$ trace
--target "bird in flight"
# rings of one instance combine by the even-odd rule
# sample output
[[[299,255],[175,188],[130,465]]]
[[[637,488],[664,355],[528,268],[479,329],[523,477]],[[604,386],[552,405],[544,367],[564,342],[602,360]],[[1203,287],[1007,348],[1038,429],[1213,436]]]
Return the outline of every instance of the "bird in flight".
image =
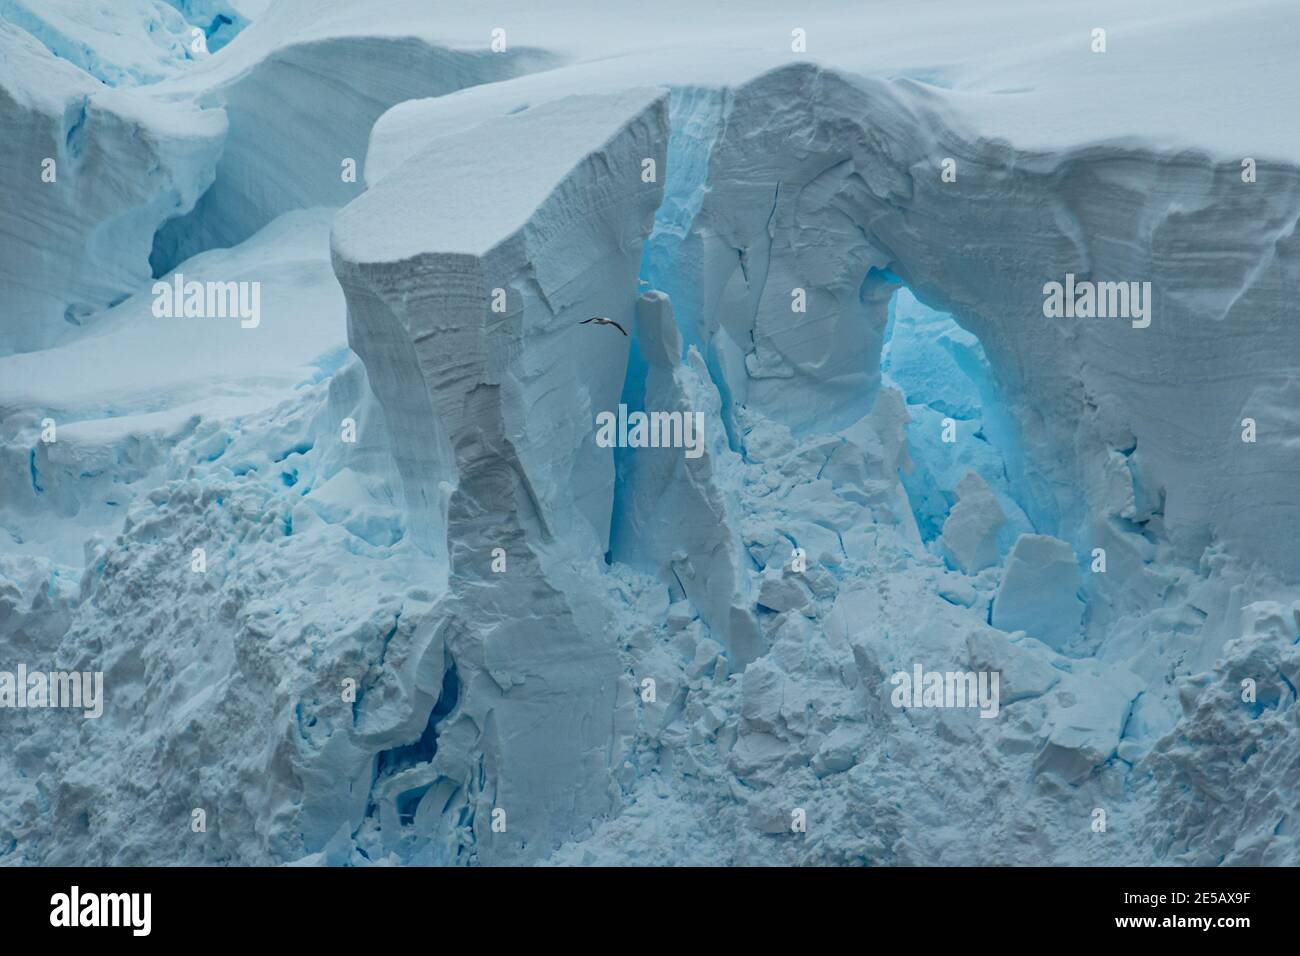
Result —
[[[599,325],[610,325],[616,328],[626,336],[626,332],[620,324],[608,318],[601,316],[595,316],[579,323],[585,325],[593,322]]]

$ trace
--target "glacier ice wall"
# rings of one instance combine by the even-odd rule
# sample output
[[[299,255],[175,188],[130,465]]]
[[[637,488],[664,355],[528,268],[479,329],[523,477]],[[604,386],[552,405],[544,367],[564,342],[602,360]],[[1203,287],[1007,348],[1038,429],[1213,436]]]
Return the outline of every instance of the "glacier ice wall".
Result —
[[[434,864],[493,863],[1295,863],[1300,728],[1294,429],[1297,175],[1275,135],[1208,99],[1222,127],[1200,133],[1156,113],[1107,116],[1099,89],[1163,94],[1120,56],[1048,126],[1005,121],[1063,101],[1057,22],[1015,63],[983,63],[899,5],[891,45],[770,69],[767,14],[728,25],[728,49],[670,57],[654,44],[671,18],[583,43],[544,18],[511,28],[510,52],[491,52],[482,18],[407,1],[173,2],[213,43],[210,57],[165,63],[170,33],[112,44],[98,21],[76,31],[78,55],[49,32],[58,12],[0,17],[0,122],[12,135],[0,279],[0,658],[104,669],[110,694],[102,720],[0,709],[0,863]],[[152,315],[151,274],[263,283],[265,313],[257,329]],[[1152,323],[1043,317],[1043,283],[1064,277],[1153,282]],[[917,665],[1000,674],[998,717],[890,703],[890,676]],[[702,452],[597,445],[594,416],[619,406],[702,415]],[[1164,6],[1115,36],[1149,45],[1163,23],[1181,52],[1202,42]],[[1230,135],[1255,130],[1259,183],[1245,183]],[[984,39],[1012,15],[1000,8],[963,22]],[[57,159],[58,181],[39,181],[44,157]]]
[[[537,837],[489,840],[492,810],[514,813],[522,832],[565,836],[611,806],[610,749],[626,722],[628,690],[620,692],[619,667],[604,608],[590,597],[584,579],[599,575],[596,558],[608,549],[613,483],[613,452],[597,446],[590,422],[617,403],[627,361],[628,339],[612,327],[578,325],[586,316],[603,315],[630,326],[641,246],[661,197],[660,186],[642,179],[643,161],[663,164],[668,120],[664,95],[654,91],[567,100],[496,121],[490,127],[438,140],[343,210],[334,227],[335,267],[349,303],[349,341],[364,363],[384,413],[416,541],[446,565],[449,595],[431,639],[446,647],[443,668],[457,676],[457,707],[439,723],[439,748],[425,767],[400,785],[424,788],[435,809],[448,801],[448,789],[466,791],[484,861],[533,857],[547,848]],[[492,189],[480,188],[487,162]]]
[[[0,333],[0,354],[43,347],[92,315],[126,297],[150,278],[149,255],[155,228],[171,214],[191,207],[208,187],[226,128],[225,115],[184,102],[158,111],[123,92],[111,89],[50,53],[29,34],[0,17],[0,118],[6,143],[0,170],[14,186],[0,232],[6,251],[0,270],[6,293],[6,310],[13,316]]]
[[[230,129],[210,187],[193,210],[186,209],[163,225],[155,239],[151,258],[156,272],[163,272],[202,249],[239,243],[281,213],[306,206],[342,205],[357,196],[370,128],[387,107],[408,98],[444,94],[469,85],[502,79],[549,65],[553,59],[541,52],[524,49],[503,55],[448,49],[417,37],[347,35],[278,43],[257,61],[236,72],[230,69],[177,82],[180,89],[197,94],[202,102],[221,105],[231,117]],[[357,169],[356,176],[343,176],[345,160]],[[250,35],[274,22],[250,27]]]
[[[1026,443],[1021,492],[1034,519],[1082,545],[1093,540],[1132,552],[1128,525],[1155,522],[1180,559],[1194,561],[1211,541],[1255,553],[1289,582],[1300,572],[1286,538],[1295,514],[1280,487],[1226,503],[1213,489],[1274,465],[1281,477],[1290,458],[1290,439],[1243,450],[1239,420],[1249,407],[1281,435],[1291,435],[1280,405],[1293,377],[1285,349],[1223,351],[1222,341],[1288,342],[1297,333],[1284,321],[1283,290],[1294,286],[1296,180],[1288,167],[1270,166],[1276,189],[1241,189],[1240,166],[1190,154],[1092,148],[1080,155],[1010,156],[1004,144],[980,140],[922,95],[898,97],[882,85],[844,80],[811,68],[790,66],[738,91],[710,160],[710,189],[695,223],[705,267],[702,324],[723,338],[719,353],[754,336],[742,371],[732,362],[731,388],[801,427],[812,418],[861,414],[877,372],[880,332],[822,333],[820,328],[872,300],[870,268],[889,268],[979,336]],[[1153,275],[1156,318],[1151,329],[1134,329],[1119,321],[1043,322],[1041,281],[1068,272],[1103,280],[1132,275]],[[1105,498],[1108,450],[1127,455],[1141,502],[1125,514],[1125,501]],[[1189,386],[1215,392],[1213,421],[1192,403],[1159,400],[1171,388]],[[952,184],[919,172],[938,156],[954,156],[969,175]],[[829,302],[792,321],[789,290],[806,286]],[[769,367],[815,395],[816,402],[781,403]],[[882,329],[884,312],[877,305],[873,319],[852,324]],[[834,262],[834,282],[817,274],[827,261]],[[1234,235],[1198,223],[1235,224]],[[818,351],[836,343],[834,360]]]
[[[6,49],[0,80],[0,120],[14,149],[6,151],[4,172],[13,177],[14,214],[1,226],[14,249],[1,268],[23,322],[8,323],[0,336],[0,354],[44,347],[70,335],[68,329],[128,297],[152,275],[165,275],[197,253],[242,242],[285,212],[316,206],[341,206],[360,193],[369,128],[388,107],[410,97],[435,95],[553,65],[555,55],[524,46],[498,54],[454,48],[418,28],[400,34],[366,19],[364,10],[342,4],[333,20],[318,5],[300,0],[280,1],[261,16],[256,2],[241,12],[222,4],[188,4],[179,12],[160,0],[139,0],[86,22],[61,1],[40,11],[14,0],[0,10],[0,41]],[[181,13],[230,31],[241,22],[240,43],[217,56],[193,50],[195,28]],[[142,44],[164,61],[152,72],[126,56],[139,56]],[[101,63],[93,54],[121,48],[120,64]],[[46,180],[46,162],[54,162],[54,182]],[[61,24],[66,33],[53,37],[51,23]]]
[[[912,626],[901,644],[938,660],[995,664],[1012,681],[1012,701],[1023,705],[1006,728],[972,737],[969,730],[946,729],[955,747],[985,739],[997,766],[1027,761],[1022,772],[1047,789],[1099,787],[1105,791],[1182,717],[1173,678],[1206,665],[1237,627],[1231,610],[1221,610],[1241,560],[1255,561],[1283,594],[1295,575],[1280,530],[1291,506],[1254,521],[1258,500],[1241,501],[1238,511],[1209,504],[1252,452],[1228,415],[1211,429],[1192,406],[1159,398],[1178,389],[1219,345],[1199,333],[1184,309],[1228,328],[1246,322],[1243,302],[1278,318],[1288,267],[1271,249],[1289,242],[1290,176],[1242,215],[1237,165],[1179,153],[1171,157],[1129,146],[1010,156],[1007,144],[981,139],[917,85],[848,80],[813,67],[785,67],[727,94],[678,89],[673,98],[665,196],[642,263],[643,283],[664,290],[641,297],[624,396],[630,408],[680,407],[686,394],[729,443],[695,466],[674,459],[620,452],[615,507],[614,559],[652,574],[669,589],[669,628],[704,629],[741,672],[741,725],[685,676],[666,719],[690,720],[692,696],[704,699],[699,735],[730,753],[729,771],[780,793],[801,750],[817,779],[846,759],[862,767],[861,735],[852,721],[892,723],[880,709],[849,702],[834,723],[793,724],[794,712],[750,722],[744,702],[788,701],[795,686],[819,712],[835,696],[877,685],[906,661],[862,632],[890,635],[861,602],[857,583],[905,573],[874,561],[856,568],[850,556],[888,532],[895,561],[952,561],[943,549],[961,535],[948,524],[961,477],[972,469],[906,460],[896,442],[905,411],[893,390],[880,391],[881,350],[899,283],[962,323],[950,350],[980,420],[966,414],[973,436],[998,450],[981,460],[1004,501],[972,589],[931,563],[939,596],[923,600],[910,580],[904,602],[971,635],[959,643],[929,641]],[[1041,320],[1043,278],[1155,274],[1157,288],[1189,289],[1181,303],[1156,298],[1152,329],[1123,322],[1052,324]],[[789,653],[814,635],[800,620],[818,621],[850,597],[857,611],[830,618],[853,654],[835,667],[848,683],[818,692]],[[1244,226],[1242,259],[1256,263],[1247,275],[1226,257],[1218,273],[1202,267],[1220,234],[1184,229],[1164,247],[1160,224],[1190,205]],[[927,549],[896,468],[935,467],[948,496],[934,516],[948,538]],[[956,203],[931,170],[944,154],[998,183]],[[1292,371],[1281,357],[1234,380],[1213,377],[1234,417],[1258,375],[1291,382]],[[915,822],[900,823],[900,843],[886,860],[942,851],[942,843],[915,840]],[[813,545],[818,573],[791,576],[790,549]],[[787,489],[774,472],[815,462],[816,481]],[[776,827],[772,791],[749,806],[750,822]],[[765,483],[784,499],[775,514],[742,489]],[[1069,839],[1041,852],[1096,856],[1097,849]],[[661,772],[683,759],[663,737],[655,752]],[[1110,556],[1106,575],[1085,574],[1094,547]],[[1152,666],[1180,639],[1173,676]],[[1285,470],[1290,442],[1282,436],[1267,452]],[[1167,635],[1134,656],[1134,634]],[[400,160],[390,161],[389,183],[402,178]],[[792,308],[792,292],[804,293],[807,311]],[[1257,406],[1281,430],[1270,401]]]

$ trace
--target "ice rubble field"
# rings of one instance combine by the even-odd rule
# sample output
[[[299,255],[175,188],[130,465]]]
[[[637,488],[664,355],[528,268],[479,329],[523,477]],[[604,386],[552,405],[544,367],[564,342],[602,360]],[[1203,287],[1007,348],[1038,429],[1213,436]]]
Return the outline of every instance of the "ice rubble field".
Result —
[[[0,864],[1300,864],[1300,321],[1300,74],[1294,69],[1300,10],[1292,2],[945,2],[656,4],[291,0],[0,0],[0,665],[104,671],[105,714],[0,709]],[[1066,275],[1152,283],[1152,321],[1044,318],[1043,284]],[[704,454],[600,446],[593,421],[616,406],[704,413]],[[1000,674],[997,719],[966,710],[891,706],[891,673],[928,669]],[[261,283],[260,320],[158,317],[153,285],[184,280]],[[606,315],[632,333],[578,322]]]

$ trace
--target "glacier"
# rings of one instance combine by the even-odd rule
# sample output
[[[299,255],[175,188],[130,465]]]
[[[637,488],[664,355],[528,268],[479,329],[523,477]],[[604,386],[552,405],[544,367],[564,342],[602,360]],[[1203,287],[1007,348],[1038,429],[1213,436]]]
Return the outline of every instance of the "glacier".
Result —
[[[575,0],[442,11],[413,0],[0,1],[0,190],[0,667],[103,672],[103,717],[0,703],[0,864],[369,865],[1295,865],[1300,863],[1300,496],[1300,328],[1290,319],[1300,278],[1300,169],[1291,125],[1300,92],[1284,39],[1298,24],[1291,4],[1264,0],[1245,18],[1205,1],[1060,7],[1007,0],[974,11],[890,1],[867,14],[849,4],[670,4],[650,18]],[[1044,286],[1071,276],[1089,283],[1150,282],[1150,325],[1120,317],[1049,317]],[[261,319],[161,313],[155,288],[175,281],[258,289]],[[997,676],[995,716],[920,693],[897,704],[892,677],[920,673]],[[597,440],[598,415],[620,412],[663,424],[675,414],[704,422],[701,449]]]

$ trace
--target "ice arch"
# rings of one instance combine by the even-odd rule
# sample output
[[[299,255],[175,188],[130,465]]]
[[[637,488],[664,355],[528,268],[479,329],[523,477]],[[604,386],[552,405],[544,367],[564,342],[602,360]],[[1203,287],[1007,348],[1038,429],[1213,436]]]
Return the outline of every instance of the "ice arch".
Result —
[[[972,471],[990,488],[1007,520],[999,535],[999,552],[1005,555],[1019,534],[1035,531],[1054,532],[1056,528],[1031,522],[1022,505],[1024,471],[1017,423],[1007,414],[979,338],[959,326],[950,315],[925,306],[901,284],[890,300],[881,365],[884,380],[904,394],[910,421],[906,429],[912,469],[902,474],[920,534],[927,543],[938,538],[955,501],[955,488]]]
[[[1284,411],[1296,388],[1290,357],[1300,345],[1300,328],[1286,320],[1285,290],[1300,281],[1300,243],[1294,230],[1300,179],[1288,166],[1271,165],[1272,189],[1241,189],[1237,162],[1128,144],[1098,144],[1046,154],[1018,150],[957,119],[939,96],[915,84],[848,78],[808,65],[776,69],[710,104],[717,125],[689,136],[700,155],[688,166],[706,187],[688,224],[666,239],[691,266],[676,277],[684,338],[702,341],[722,393],[799,429],[837,427],[865,413],[879,387],[879,359],[892,287],[882,272],[892,271],[923,299],[978,336],[1023,439],[1025,511],[1082,547],[1107,547],[1120,579],[1139,577],[1155,551],[1194,567],[1210,546],[1268,567],[1286,581],[1300,580],[1300,555],[1289,541],[1300,507],[1282,476],[1296,471],[1299,428]],[[1146,329],[1115,319],[1045,319],[1042,286],[1068,273],[1103,281],[1151,281],[1154,319]],[[1242,445],[1239,422],[1250,409],[1274,434],[1267,447]],[[671,163],[667,195],[692,195],[689,184],[673,184]],[[791,311],[795,289],[806,290],[807,312]],[[942,159],[957,162],[957,181],[943,181]]]

